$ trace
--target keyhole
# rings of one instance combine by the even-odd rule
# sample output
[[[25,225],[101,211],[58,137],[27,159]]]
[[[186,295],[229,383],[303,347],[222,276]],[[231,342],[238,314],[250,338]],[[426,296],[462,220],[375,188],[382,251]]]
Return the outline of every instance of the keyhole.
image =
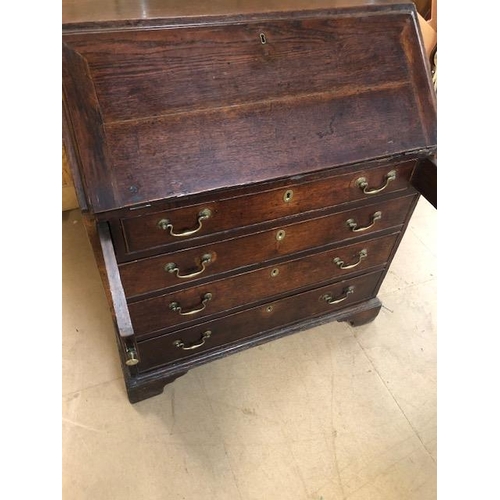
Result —
[[[289,202],[292,200],[293,196],[293,190],[287,190],[284,194],[283,198],[284,202],[288,203]]]
[[[267,42],[266,37],[264,33],[260,33],[260,40],[262,44],[266,44]]]

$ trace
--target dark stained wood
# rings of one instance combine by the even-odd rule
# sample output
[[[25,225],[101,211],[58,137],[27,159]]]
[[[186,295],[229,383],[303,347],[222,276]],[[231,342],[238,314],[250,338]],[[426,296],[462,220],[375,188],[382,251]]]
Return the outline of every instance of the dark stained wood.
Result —
[[[266,304],[192,327],[179,330],[173,333],[156,337],[142,341],[138,338],[138,347],[141,358],[141,362],[137,367],[140,372],[188,357],[195,356],[222,345],[226,345],[244,338],[289,325],[305,319],[323,315],[371,298],[380,278],[381,273],[373,273],[359,277],[346,280]],[[201,343],[202,335],[208,331],[212,332],[210,336],[201,347],[191,350],[184,350],[174,345],[175,341],[180,340],[187,347]],[[321,298],[326,294],[330,294],[334,300],[338,300],[346,296],[346,291],[350,285],[354,287],[354,292],[348,295],[345,300],[337,304],[329,304]]]
[[[157,376],[153,378],[148,378],[130,377],[126,379],[127,383],[126,384],[127,393],[129,401],[133,404],[158,395],[162,394],[165,386],[166,385],[171,383],[181,376],[187,373],[186,371],[182,372],[178,372],[174,374],[165,376]]]
[[[304,98],[289,102],[262,103],[243,107],[216,109],[200,113],[184,115],[173,115],[144,122],[123,122],[111,124],[106,128],[108,143],[114,166],[113,173],[120,206],[126,206],[162,198],[183,196],[314,171],[352,162],[358,162],[379,156],[388,156],[402,150],[412,150],[427,146],[416,113],[414,98],[408,91],[408,86],[375,90],[357,95],[335,98],[325,95]],[[379,133],[374,137],[371,133],[375,125],[374,116]]]
[[[62,0],[63,13],[62,20],[65,31],[80,29],[145,27],[163,25],[172,26],[186,24],[208,24],[219,21],[236,22],[242,19],[276,17],[282,15],[288,17],[299,17],[307,15],[343,12],[351,14],[394,10],[413,9],[413,3],[407,0],[254,0],[245,2],[230,0],[219,0],[215,2],[201,2],[197,0],[185,0],[181,2],[176,0],[118,0]]]
[[[366,272],[375,267],[385,264],[389,257],[398,234],[362,242],[300,259],[289,261],[279,265],[264,267],[258,270],[226,278],[141,301],[129,304],[129,309],[135,333],[139,336],[143,333],[175,328],[183,324],[203,321],[214,314],[227,313],[236,308],[248,307],[256,303],[306,287],[318,286],[323,282],[341,279],[353,273]],[[184,316],[169,308],[172,302],[178,303],[184,312],[199,309],[202,304],[203,298],[209,292],[212,299],[205,303],[205,309],[196,314]],[[359,253],[362,249],[367,251],[367,257],[360,261],[359,265],[352,269],[342,270],[333,261],[337,257],[343,260],[346,265],[353,264],[359,261]]]
[[[134,331],[132,326],[124,292],[122,286],[109,230],[107,224],[103,223],[99,223],[97,227],[97,231],[101,243],[102,253],[107,274],[107,280],[114,308],[118,332],[121,337],[130,337],[134,335]]]
[[[367,303],[363,304],[364,307],[357,311],[349,311],[348,316],[339,318],[338,321],[347,321],[350,325],[355,327],[364,325],[369,323],[373,321],[378,315],[381,309],[382,304],[378,298],[375,298],[370,300],[371,307],[367,308]]]
[[[434,158],[430,158],[419,161],[411,178],[411,185],[418,191],[437,209],[437,162]]]
[[[347,321],[356,326],[372,321],[381,309],[377,295],[419,197],[411,183],[422,190],[413,171],[416,164],[436,153],[435,98],[416,18],[415,6],[409,1],[374,0],[273,0],[204,2],[164,0],[63,0],[63,83],[65,139],[80,190],[80,202],[117,327],[116,338],[130,402],[134,403],[161,393],[165,385],[195,366],[328,321]],[[194,229],[201,209],[213,211],[200,230],[185,238],[176,238],[157,226],[160,219],[169,219],[176,232]],[[397,168],[397,178],[382,192],[370,195],[363,193],[356,180],[364,176],[372,189],[383,185],[387,172]],[[212,257],[201,274],[185,280],[165,271],[166,264],[174,263],[182,274],[200,271],[205,253]],[[170,302],[178,302],[185,313],[200,307],[205,293],[213,294],[205,309],[187,317],[170,310]],[[347,264],[356,263],[363,248],[369,255],[354,268],[342,270],[332,261],[337,256]],[[137,350],[138,365],[126,366],[126,350]],[[348,219],[360,227],[367,231],[353,232]],[[294,191],[290,201],[284,200],[286,190]],[[373,222],[374,213],[381,212],[382,218]]]
[[[355,181],[364,176],[372,189],[385,185],[385,175],[392,171],[396,170],[396,179],[388,184],[384,194],[408,188],[408,182],[415,164],[414,160],[395,165],[387,165],[369,170],[361,168],[355,172],[310,182],[295,182],[285,187],[267,191],[258,191],[248,195],[225,199],[220,195],[205,203],[159,212],[150,212],[145,215],[134,215],[132,211],[127,218],[121,219],[126,249],[128,253],[135,252],[159,246],[167,247],[169,243],[175,244],[177,249],[179,245],[192,246],[198,237],[293,215],[301,214],[331,206],[339,206],[345,203],[360,199],[372,199],[374,195],[364,194]],[[209,208],[212,213],[210,218],[203,221],[201,229],[195,234],[189,237],[174,237],[167,231],[159,229],[158,222],[163,219],[171,221],[176,232],[196,228],[199,211]],[[284,201],[285,193],[289,190],[293,191],[291,201]]]
[[[96,220],[112,221],[116,218],[122,219],[173,210],[179,208],[186,208],[190,206],[253,195],[259,192],[267,192],[300,184],[313,185],[323,179],[331,178],[333,183],[334,178],[357,171],[369,172],[379,167],[385,167],[389,169],[398,168],[411,161],[415,162],[421,159],[427,158],[430,154],[434,154],[434,148],[420,149],[416,151],[398,153],[389,157],[380,157],[358,163],[344,165],[288,177],[284,177],[256,183],[232,186],[222,190],[195,194],[191,196],[187,195],[179,198],[166,198],[132,206],[122,207],[111,212],[95,213]]]
[[[156,257],[118,265],[125,290],[144,290],[147,286],[151,290],[176,285],[178,281],[175,274],[165,273],[164,266],[171,262],[176,264],[183,274],[191,273],[200,268],[200,261],[205,254],[209,254],[213,257],[211,263],[207,265],[203,277],[212,276],[278,259],[313,248],[319,248],[325,245],[349,240],[375,234],[381,231],[400,227],[406,220],[408,211],[417,196],[412,195],[377,203],[301,222],[284,224],[265,231],[255,232],[249,235],[232,238],[228,235],[229,239],[176,252],[162,254]],[[360,233],[353,232],[346,224],[347,220],[354,219],[361,228],[371,224],[373,213],[382,212],[382,217],[369,229]],[[280,241],[276,240],[278,231],[285,231],[285,237]]]
[[[426,108],[434,101],[428,83],[428,69],[419,61],[413,8],[402,4],[400,12],[390,9],[375,16],[349,16],[337,14],[319,18],[243,23],[233,25],[135,31],[66,34],[64,38],[65,70],[64,86],[69,102],[68,111],[79,142],[86,146],[79,149],[83,182],[91,210],[97,213],[167,198],[176,198],[327,169],[408,151],[435,148],[435,124],[431,119],[435,110]],[[260,42],[261,32],[266,36],[266,44]]]
[[[88,212],[88,205],[83,185],[81,174],[81,166],[79,163],[79,156],[76,150],[76,140],[73,135],[73,129],[69,126],[68,121],[69,119],[64,98],[62,101],[62,134],[63,150],[66,154],[66,160],[70,170],[74,188],[77,199],[78,207],[84,212]]]
[[[223,346],[218,349],[209,350],[201,355],[185,359],[181,359],[175,363],[142,373],[135,373],[132,378],[127,370],[124,377],[127,388],[139,386],[147,387],[150,383],[154,388],[169,383],[179,376],[183,375],[190,369],[247,349],[275,340],[288,335],[299,333],[308,334],[308,330],[323,324],[331,324],[332,334],[336,331],[335,321],[345,321],[348,317],[360,314],[364,311],[378,307],[381,303],[376,297],[345,308],[340,311],[336,311],[320,316],[309,318],[304,321],[281,327],[257,335],[242,339],[238,342]],[[160,394],[153,389],[153,395]],[[140,400],[151,396],[146,396]]]
[[[299,21],[262,22],[176,30],[129,31],[119,34],[106,32],[92,38],[85,35],[67,35],[65,41],[85,59],[91,72],[105,122],[143,119],[168,114],[286,98],[297,95],[330,92],[335,89],[335,95],[350,94],[382,86],[408,83],[408,70],[402,62],[406,58],[399,37],[408,15],[403,14],[384,17],[327,18]],[[368,33],[372,42],[368,46],[357,42],[357,36],[361,30]],[[266,44],[262,43],[260,34],[265,36]],[[311,52],[315,52],[315,58],[310,57]]]
[[[427,57],[417,17],[414,12],[413,15],[407,19],[405,28],[402,31],[401,42],[405,52],[408,63],[408,69],[411,81],[415,91],[415,96],[422,126],[422,130],[426,135],[426,140],[430,143],[435,145],[437,141],[436,116],[436,96],[430,75],[430,63]]]
[[[75,177],[81,180],[86,200],[85,207],[92,211],[93,207],[107,207],[115,205],[113,190],[113,182],[109,168],[107,147],[101,114],[91,77],[85,59],[63,43],[63,91],[65,116],[65,126],[67,142],[78,147],[69,146],[70,153],[69,162],[72,170],[79,170],[79,175]],[[84,197],[80,194],[79,199]]]

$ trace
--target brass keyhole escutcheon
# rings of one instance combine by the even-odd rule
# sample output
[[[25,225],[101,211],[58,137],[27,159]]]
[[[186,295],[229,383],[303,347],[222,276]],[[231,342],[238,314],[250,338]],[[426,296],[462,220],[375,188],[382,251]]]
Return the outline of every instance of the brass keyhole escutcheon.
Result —
[[[259,37],[261,42],[261,44],[266,44],[267,42],[267,41],[266,37],[264,33],[260,33]]]
[[[276,240],[278,241],[282,241],[285,237],[285,231],[283,230],[279,230],[276,234]]]
[[[289,203],[292,200],[293,196],[293,190],[287,190],[284,194],[283,199],[285,203]]]
[[[271,277],[275,277],[279,275],[279,270],[278,268],[274,268],[271,272]]]
[[[266,312],[271,313],[273,311],[273,307],[274,306],[270,305],[266,307]]]

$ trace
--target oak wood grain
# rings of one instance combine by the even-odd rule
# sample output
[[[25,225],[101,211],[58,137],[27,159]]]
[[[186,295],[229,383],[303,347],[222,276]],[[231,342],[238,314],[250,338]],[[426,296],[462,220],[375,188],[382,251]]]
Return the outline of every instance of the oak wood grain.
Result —
[[[361,242],[299,259],[291,260],[275,266],[266,266],[251,272],[234,275],[228,278],[211,281],[129,304],[129,310],[136,335],[160,330],[173,329],[185,324],[200,322],[215,314],[227,313],[236,308],[248,307],[262,301],[308,287],[318,286],[323,282],[369,271],[373,268],[385,264],[388,260],[399,233],[372,240]],[[172,302],[178,303],[185,311],[199,308],[203,298],[209,292],[212,299],[205,304],[205,309],[196,314],[187,316],[180,315],[169,307]],[[333,261],[337,258],[341,259],[346,266],[361,263],[352,269],[342,269]],[[361,251],[366,251],[366,257],[361,259],[359,255]]]
[[[329,244],[333,245],[362,237],[368,237],[381,231],[399,227],[406,222],[410,208],[416,199],[416,194],[387,201],[379,201],[373,204],[299,222],[288,222],[263,231],[256,231],[244,236],[234,237],[227,235],[227,239],[170,253],[164,253],[157,256],[118,265],[123,285],[128,292],[150,290],[176,285],[178,280],[174,274],[164,272],[164,266],[172,262],[176,264],[184,274],[199,269],[202,256],[208,253],[213,257],[202,277],[213,276],[259,265],[265,262],[276,261],[300,252],[306,252]],[[360,227],[368,226],[372,221],[373,213],[382,212],[382,217],[369,229],[363,232],[353,232],[346,224],[347,220],[354,219]],[[285,231],[282,241],[277,240],[278,231]]]
[[[83,182],[91,211],[98,213],[165,199],[173,199],[312,172],[435,147],[436,141],[433,101],[428,69],[421,59],[421,50],[414,13],[406,4],[388,7],[381,4],[378,15],[349,15],[341,9],[335,14],[317,11],[315,17],[242,22],[167,29],[65,33],[64,38],[64,85],[67,98],[69,121],[79,146],[78,150]]]
[[[258,190],[251,194],[226,198],[220,194],[203,203],[164,211],[149,210],[148,213],[135,215],[135,210],[120,220],[127,254],[161,246],[164,250],[192,246],[201,238],[213,234],[294,215],[303,214],[328,207],[337,207],[356,200],[373,199],[373,195],[365,194],[357,183],[358,179],[365,178],[371,189],[386,185],[386,176],[391,172],[395,172],[396,178],[389,182],[382,193],[405,192],[416,161],[411,160],[397,164],[391,164],[367,170],[361,166],[356,171],[341,175],[327,176],[312,182],[300,181],[290,182],[287,186],[269,190]],[[176,237],[171,235],[170,231],[160,229],[157,223],[161,220],[169,220],[177,233],[198,227],[198,214],[205,209],[211,210],[211,216],[203,221],[200,230],[188,237]],[[287,192],[290,199],[286,201]]]
[[[141,357],[141,363],[137,366],[140,372],[191,356],[195,356],[213,348],[280,327],[284,327],[297,321],[323,315],[363,301],[372,298],[381,275],[380,273],[372,273],[362,277],[349,279],[276,301],[272,302],[218,319],[147,340],[138,341],[138,347]],[[199,349],[184,350],[175,346],[174,342],[179,339],[187,346],[199,343],[205,331],[210,331],[211,335]],[[339,300],[346,296],[346,299],[336,304],[329,304],[322,298],[329,293],[334,300]],[[353,293],[346,295],[346,291],[350,286],[354,287]]]
[[[131,403],[160,393],[163,386],[193,367],[326,321],[349,321],[357,325],[374,319],[382,306],[376,297],[419,196],[409,181],[417,161],[436,153],[435,99],[413,2],[405,0],[257,0],[253,2],[218,0],[212,2],[161,0],[63,0],[63,66],[64,138],[81,205],[117,327],[117,343]],[[213,213],[200,230],[185,239],[171,236],[157,224],[162,217],[171,221],[176,232],[193,229],[200,209],[209,207]],[[365,176],[370,187],[382,186],[388,169],[397,169],[397,179],[373,197],[362,192],[356,180]],[[198,308],[206,292],[213,294],[205,309],[184,317],[168,309],[172,301],[178,302],[183,313]],[[182,280],[164,268],[173,262],[182,274],[203,271],[192,279]],[[336,256],[348,265],[359,261],[361,249],[369,255],[353,268],[342,270],[333,260]],[[137,350],[137,366],[126,366],[125,354]],[[210,262],[202,267],[201,258],[210,253]],[[290,200],[284,200],[286,190],[294,191]]]
[[[201,27],[172,30],[135,31],[104,33],[91,37],[84,35],[67,35],[64,40],[87,61],[105,122],[143,119],[181,112],[206,109],[329,91],[352,92],[352,88],[373,88],[387,83],[408,82],[408,70],[405,64],[405,52],[398,38],[409,16],[393,14],[381,17],[324,18],[299,21],[281,21],[239,24],[215,27]],[[364,32],[371,43],[358,43],[359,32]]]
[[[113,176],[120,207],[163,198],[173,198],[321,170],[353,162],[361,162],[375,157],[392,155],[402,151],[414,150],[426,145],[413,96],[407,87],[397,87],[338,98],[323,96],[271,104],[257,104],[244,108],[216,109],[198,114],[176,115],[152,120],[139,126],[131,121],[113,124],[106,128],[109,149],[113,158]],[[378,134],[372,134],[375,126]]]

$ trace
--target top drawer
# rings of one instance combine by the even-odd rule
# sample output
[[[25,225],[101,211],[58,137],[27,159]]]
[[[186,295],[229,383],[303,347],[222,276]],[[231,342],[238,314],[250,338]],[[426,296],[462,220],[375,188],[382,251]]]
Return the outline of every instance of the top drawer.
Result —
[[[369,199],[380,193],[386,193],[406,189],[416,160],[412,160],[398,164],[359,170],[342,175],[332,176],[318,180],[291,184],[276,189],[229,198],[213,199],[204,203],[138,216],[128,217],[120,219],[124,240],[126,254],[174,244],[181,248],[183,241],[190,245],[192,240],[220,232],[341,204],[362,199]]]

